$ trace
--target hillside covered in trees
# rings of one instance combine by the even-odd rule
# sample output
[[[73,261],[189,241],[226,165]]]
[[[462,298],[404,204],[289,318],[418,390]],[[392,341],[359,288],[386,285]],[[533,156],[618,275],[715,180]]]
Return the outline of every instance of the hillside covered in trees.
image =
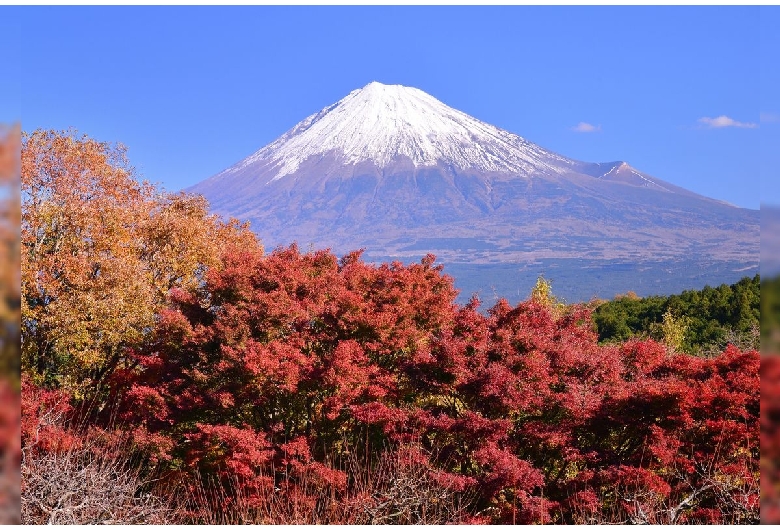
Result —
[[[339,257],[328,250],[301,251],[295,244],[267,252],[246,225],[213,217],[200,197],[166,193],[137,179],[121,148],[68,132],[36,131],[22,137],[22,518],[28,523],[425,523],[751,523],[759,521],[759,352],[727,342],[730,331],[749,332],[755,279],[706,296],[625,305],[622,299],[597,306],[559,304],[544,280],[517,306],[501,300],[484,312],[476,298],[461,306],[452,280],[430,254],[414,265],[365,263],[359,250]],[[708,355],[688,355],[701,345]],[[669,328],[658,336],[653,323]]]
[[[780,352],[780,276],[771,278],[761,280],[761,304],[760,313],[761,317],[760,330],[762,351],[769,353],[776,353]]]
[[[760,336],[761,296],[761,277],[757,275],[752,278],[746,277],[732,285],[723,284],[715,288],[707,286],[700,290],[689,290],[677,295],[640,298],[630,293],[597,306],[593,313],[593,319],[597,327],[600,342],[619,342],[639,337],[656,339],[687,353],[702,355],[720,351],[729,343],[748,349],[758,349]]]

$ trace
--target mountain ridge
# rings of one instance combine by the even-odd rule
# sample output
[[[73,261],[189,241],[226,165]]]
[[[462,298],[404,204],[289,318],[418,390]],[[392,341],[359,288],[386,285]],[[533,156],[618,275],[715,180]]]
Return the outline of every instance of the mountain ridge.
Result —
[[[700,195],[637,170],[623,161],[596,163],[579,161],[551,152],[515,134],[477,120],[416,89],[373,82],[313,114],[252,155],[187,190],[205,195],[215,212],[250,221],[268,248],[294,242],[344,253],[361,247],[370,256],[410,261],[418,258],[425,247],[446,263],[511,264],[553,259],[626,260],[638,263],[697,258],[702,263],[736,262],[735,269],[759,263],[759,212],[740,208]]]

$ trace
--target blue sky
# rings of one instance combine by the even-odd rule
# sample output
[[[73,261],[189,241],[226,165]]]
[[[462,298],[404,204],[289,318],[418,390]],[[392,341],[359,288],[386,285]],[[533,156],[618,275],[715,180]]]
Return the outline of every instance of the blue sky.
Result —
[[[175,191],[201,181],[256,151],[308,116],[373,80],[418,87],[449,105],[566,156],[592,162],[624,160],[644,172],[702,194],[754,209],[761,200],[780,203],[772,173],[780,162],[780,132],[780,80],[777,75],[777,8],[737,7],[345,7],[44,7],[0,8],[8,26],[19,20],[20,50],[21,62],[5,70],[19,75],[19,82],[8,81],[0,86],[0,110],[6,121],[21,118],[23,130],[74,128],[97,139],[123,143],[142,177]]]
[[[761,175],[761,197],[762,203],[780,205],[780,136],[780,78],[780,7],[774,6],[770,8],[766,7],[761,8],[760,27],[760,97],[762,112],[761,132],[760,137],[761,152],[759,160]]]

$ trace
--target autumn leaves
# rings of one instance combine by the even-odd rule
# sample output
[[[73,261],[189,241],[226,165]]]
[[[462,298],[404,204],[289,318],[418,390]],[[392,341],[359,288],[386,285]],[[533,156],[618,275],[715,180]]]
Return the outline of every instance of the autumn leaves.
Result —
[[[754,522],[758,515],[758,354],[730,348],[713,360],[680,355],[651,340],[601,346],[586,307],[563,305],[540,283],[529,300],[513,307],[503,300],[481,313],[478,300],[459,307],[453,283],[431,255],[412,265],[365,263],[357,251],[340,258],[325,250],[303,252],[295,245],[266,254],[247,227],[210,216],[202,198],[164,193],[136,181],[122,149],[71,134],[37,131],[23,138],[22,292],[23,362],[26,388],[55,387],[83,406],[92,425],[123,430],[133,441],[133,451],[167,471],[220,486],[226,506],[240,498],[252,506],[320,506],[355,500],[367,474],[403,454],[406,461],[391,469],[416,469],[411,483],[448,492],[443,498],[459,500],[458,521],[481,522]],[[376,488],[391,491],[397,478],[388,474]]]
[[[74,388],[93,385],[124,362],[125,350],[144,341],[154,323],[156,314],[165,304],[168,291],[173,287],[192,288],[206,268],[217,263],[221,247],[232,242],[260,246],[246,228],[235,223],[226,224],[207,214],[206,202],[197,197],[162,193],[148,183],[138,183],[121,146],[113,146],[71,133],[61,134],[50,131],[37,131],[22,138],[22,190],[24,205],[22,220],[22,320],[24,328],[23,359],[37,379]]]

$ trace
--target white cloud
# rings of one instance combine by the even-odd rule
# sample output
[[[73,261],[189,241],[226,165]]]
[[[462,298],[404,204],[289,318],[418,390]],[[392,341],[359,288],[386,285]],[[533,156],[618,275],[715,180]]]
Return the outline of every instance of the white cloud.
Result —
[[[576,132],[587,133],[598,132],[602,129],[600,125],[596,126],[585,122],[581,122],[576,126],[571,128],[571,130]]]
[[[724,115],[722,115],[715,118],[703,117],[698,119],[699,123],[709,128],[724,128],[728,127],[745,128],[754,128],[758,127],[758,124],[749,122],[740,122]]]

